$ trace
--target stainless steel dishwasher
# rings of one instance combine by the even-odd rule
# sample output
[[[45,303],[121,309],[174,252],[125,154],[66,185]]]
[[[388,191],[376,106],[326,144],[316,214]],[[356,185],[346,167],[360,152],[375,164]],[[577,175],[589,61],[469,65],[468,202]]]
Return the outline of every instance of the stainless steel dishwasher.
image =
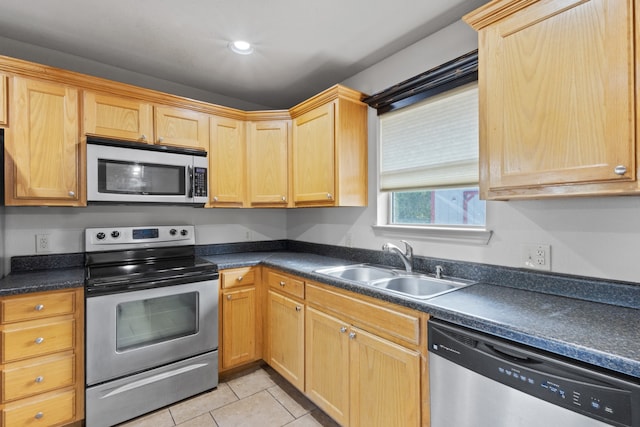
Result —
[[[431,320],[428,327],[431,413],[431,427],[568,427],[615,426],[640,427],[640,382],[562,358],[438,320]]]

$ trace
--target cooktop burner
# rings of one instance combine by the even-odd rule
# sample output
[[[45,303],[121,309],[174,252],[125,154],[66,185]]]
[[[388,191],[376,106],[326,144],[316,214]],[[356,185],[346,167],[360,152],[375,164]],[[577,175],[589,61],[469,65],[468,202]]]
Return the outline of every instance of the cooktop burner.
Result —
[[[97,228],[87,229],[85,235],[86,248],[85,263],[85,281],[87,293],[112,293],[179,284],[218,278],[217,265],[195,256],[194,226],[163,226],[161,227],[137,227]]]

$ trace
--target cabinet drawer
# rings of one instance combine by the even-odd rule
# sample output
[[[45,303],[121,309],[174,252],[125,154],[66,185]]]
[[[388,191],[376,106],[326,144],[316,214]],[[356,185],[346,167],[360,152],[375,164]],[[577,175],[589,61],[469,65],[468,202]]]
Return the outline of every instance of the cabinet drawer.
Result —
[[[268,271],[267,276],[267,280],[270,287],[277,289],[281,292],[302,299],[305,297],[304,285],[304,281],[294,278],[290,276],[273,271]]]
[[[240,268],[225,270],[220,273],[221,281],[221,287],[225,289],[253,284],[255,281],[255,267],[246,267],[244,268]]]
[[[25,327],[15,328],[10,328],[6,327],[2,332],[2,362],[7,362],[24,359],[35,356],[43,355],[65,350],[72,349],[74,344],[75,328],[75,321],[72,319],[62,319],[51,323],[30,325]]]
[[[375,303],[366,301],[357,296],[350,296],[343,292],[326,289],[314,284],[307,283],[307,302],[322,307],[323,311],[332,312],[341,318],[347,319],[355,326],[389,337],[401,340],[415,346],[420,345],[420,316],[403,312],[401,307],[388,307],[385,302]]]
[[[2,425],[7,427],[40,426],[51,426],[73,421],[75,417],[75,392],[71,390],[60,392],[54,392],[31,399],[27,399],[6,405],[2,415]]]
[[[58,292],[54,293],[5,298],[0,302],[0,323],[8,323],[26,320],[31,320],[65,314],[70,314],[74,312],[76,304],[75,293],[73,292],[63,293]]]
[[[38,358],[6,365],[1,373],[1,380],[2,402],[5,402],[73,385],[74,381],[75,356],[71,353]]]

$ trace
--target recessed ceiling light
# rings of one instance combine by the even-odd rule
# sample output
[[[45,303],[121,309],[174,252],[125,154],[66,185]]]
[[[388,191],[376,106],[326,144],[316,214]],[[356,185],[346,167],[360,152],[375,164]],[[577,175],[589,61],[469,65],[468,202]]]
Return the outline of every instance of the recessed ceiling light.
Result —
[[[249,43],[245,41],[234,41],[229,43],[229,48],[234,52],[238,54],[247,55],[253,53],[254,49],[252,45]]]

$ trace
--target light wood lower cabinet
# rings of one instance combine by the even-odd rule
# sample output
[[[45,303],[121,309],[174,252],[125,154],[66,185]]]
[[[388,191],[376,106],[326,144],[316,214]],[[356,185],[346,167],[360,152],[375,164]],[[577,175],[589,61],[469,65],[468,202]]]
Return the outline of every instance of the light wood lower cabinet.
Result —
[[[82,289],[75,289],[5,297],[0,299],[0,427],[14,427],[44,425],[50,427],[67,425],[81,421],[84,417],[84,299]]]
[[[263,277],[268,286],[265,348],[265,361],[341,425],[354,427],[429,426],[429,406],[426,326],[428,315],[373,298],[349,292],[330,286],[308,281],[292,275],[264,268]]]
[[[221,272],[220,325],[220,372],[260,359],[262,355],[261,325],[262,311],[258,305],[258,300],[261,293],[260,286],[260,267],[248,267],[225,270]]]
[[[280,293],[270,289],[267,298],[267,340],[268,344],[267,363],[298,389],[304,390],[304,321],[305,315],[303,303],[285,296]]]
[[[424,339],[417,334],[425,332],[426,315],[397,312],[387,304],[363,300],[340,291],[328,289],[316,284],[306,283],[307,292],[305,392],[318,406],[343,426],[396,426],[400,427],[428,425],[428,412],[422,408],[426,392],[426,352]],[[381,319],[386,319],[389,323],[376,323]]]

